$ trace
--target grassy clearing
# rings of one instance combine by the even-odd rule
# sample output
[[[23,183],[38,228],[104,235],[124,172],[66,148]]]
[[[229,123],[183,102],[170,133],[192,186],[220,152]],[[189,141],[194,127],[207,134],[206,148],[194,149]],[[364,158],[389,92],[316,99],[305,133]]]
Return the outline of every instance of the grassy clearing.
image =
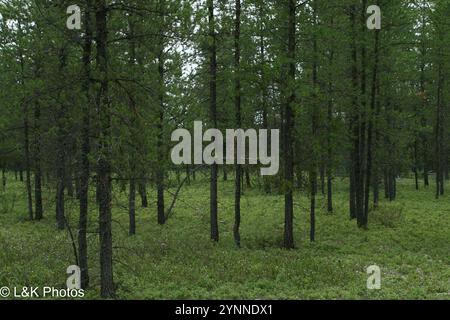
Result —
[[[338,180],[335,195],[335,214],[327,215],[323,200],[317,218],[317,242],[311,245],[308,240],[309,225],[308,200],[304,195],[296,195],[295,230],[297,249],[290,251],[281,249],[283,230],[283,201],[281,196],[262,195],[258,190],[247,190],[242,202],[242,250],[235,249],[232,238],[233,212],[233,182],[220,183],[219,205],[221,240],[217,245],[209,242],[209,195],[207,181],[198,181],[182,190],[173,215],[165,226],[157,226],[154,202],[148,209],[139,209],[137,216],[137,236],[127,237],[128,223],[126,194],[116,191],[113,210],[115,274],[118,297],[124,299],[381,299],[450,299],[450,197],[435,201],[433,189],[416,192],[411,180],[401,179],[399,183],[399,197],[395,203],[383,203],[379,211],[370,213],[369,231],[358,230],[353,220],[349,222],[346,183]],[[41,222],[28,222],[24,198],[24,186],[9,176],[6,192],[0,192],[0,286],[52,286],[64,288],[66,279],[65,269],[75,261],[68,231],[59,232],[55,230],[53,193],[47,190],[45,200],[45,219]],[[92,288],[87,292],[87,298],[99,298],[98,239],[96,233],[97,211],[91,210],[89,244]],[[382,290],[368,291],[366,268],[374,264],[380,266],[382,273]],[[67,204],[68,218],[75,234],[77,222],[77,201],[69,200]],[[157,199],[152,190],[150,199]]]

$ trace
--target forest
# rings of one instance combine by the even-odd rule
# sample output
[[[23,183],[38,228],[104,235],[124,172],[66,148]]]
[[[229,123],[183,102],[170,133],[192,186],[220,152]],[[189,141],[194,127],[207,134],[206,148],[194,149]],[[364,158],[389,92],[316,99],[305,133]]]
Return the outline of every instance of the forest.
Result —
[[[450,173],[450,0],[0,0],[0,287],[51,286],[64,289],[69,265],[79,266],[79,288],[85,290],[84,299],[450,299],[450,201],[447,190]],[[180,133],[191,134],[194,145],[182,158],[195,161],[172,161]],[[379,267],[381,280],[375,291],[368,285],[368,267]],[[198,149],[210,151],[209,161],[197,157]],[[220,138],[205,131],[212,128],[224,133]],[[246,135],[230,137],[227,130],[238,130]],[[259,131],[259,145],[251,139]],[[273,174],[263,174],[269,166]]]

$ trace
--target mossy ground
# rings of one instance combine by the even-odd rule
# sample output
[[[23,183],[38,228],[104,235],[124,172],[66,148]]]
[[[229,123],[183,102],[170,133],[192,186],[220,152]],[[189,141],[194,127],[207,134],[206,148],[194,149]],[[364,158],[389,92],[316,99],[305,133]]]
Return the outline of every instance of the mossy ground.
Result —
[[[378,211],[370,213],[369,230],[360,230],[348,217],[347,182],[337,179],[335,193],[335,213],[331,215],[325,212],[325,201],[320,195],[317,219],[317,238],[314,244],[309,243],[309,199],[303,194],[296,194],[295,227],[296,249],[288,251],[281,248],[283,232],[283,196],[267,196],[258,189],[246,190],[242,202],[242,249],[236,249],[232,238],[233,216],[233,181],[220,183],[219,203],[220,227],[220,242],[216,244],[209,241],[209,190],[206,178],[185,187],[181,193],[173,214],[165,226],[157,226],[155,204],[146,209],[139,208],[137,215],[137,236],[128,237],[127,196],[115,187],[113,217],[114,253],[114,274],[118,298],[123,299],[450,299],[450,196],[435,201],[433,187],[415,192],[412,180],[400,179],[398,199],[392,203],[384,201]],[[66,279],[65,268],[75,263],[71,239],[67,231],[56,231],[54,219],[54,192],[45,189],[45,219],[40,222],[27,221],[24,185],[9,175],[6,190],[0,192],[0,287],[49,286],[64,288]],[[99,270],[98,259],[97,212],[92,203],[90,212],[89,243],[89,258],[91,282],[86,298],[93,299],[99,298]],[[382,289],[373,291],[368,290],[366,268],[371,265],[378,265],[382,272]],[[76,238],[78,202],[69,198],[67,202],[67,216]],[[156,199],[153,190],[149,190],[149,199]]]

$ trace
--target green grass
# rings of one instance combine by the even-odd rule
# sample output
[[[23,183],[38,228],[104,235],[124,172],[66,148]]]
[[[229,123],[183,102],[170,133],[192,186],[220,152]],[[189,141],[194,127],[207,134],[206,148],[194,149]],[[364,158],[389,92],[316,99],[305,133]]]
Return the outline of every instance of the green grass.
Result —
[[[348,219],[348,212],[346,183],[338,180],[335,195],[335,214],[326,214],[324,199],[320,197],[317,219],[317,241],[313,244],[309,243],[309,201],[304,194],[296,194],[295,227],[296,250],[281,250],[283,230],[283,196],[264,196],[258,189],[246,191],[242,201],[242,249],[235,249],[232,238],[233,214],[233,182],[221,183],[219,197],[220,242],[216,245],[209,240],[209,191],[207,181],[198,181],[182,190],[173,215],[165,226],[157,226],[154,203],[147,209],[139,209],[137,217],[137,236],[128,238],[127,197],[116,188],[113,214],[114,254],[114,269],[118,298],[125,299],[450,299],[450,205],[449,196],[435,201],[433,188],[415,191],[411,180],[401,179],[398,187],[399,191],[398,200],[392,203],[383,202],[379,211],[370,213],[369,229],[365,231],[357,229],[356,222]],[[24,198],[24,186],[9,176],[6,192],[0,192],[0,286],[52,286],[64,288],[67,276],[64,270],[75,261],[68,231],[59,232],[55,230],[53,192],[45,190],[45,219],[41,222],[28,222]],[[86,298],[99,299],[98,238],[96,234],[96,209],[90,212],[89,255],[91,287]],[[376,264],[382,269],[382,289],[374,291],[366,289],[366,267]],[[68,218],[75,234],[77,223],[77,201],[69,199],[67,203]],[[157,198],[152,189],[148,198],[153,200]]]

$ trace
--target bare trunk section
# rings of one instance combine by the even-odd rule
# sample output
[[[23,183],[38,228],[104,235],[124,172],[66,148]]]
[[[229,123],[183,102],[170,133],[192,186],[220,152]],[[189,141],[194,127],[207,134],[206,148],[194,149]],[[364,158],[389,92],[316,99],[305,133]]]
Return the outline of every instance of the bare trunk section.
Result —
[[[240,38],[241,16],[241,0],[236,0],[235,3],[235,73],[235,119],[237,128],[242,128],[241,109],[241,91],[240,68],[241,51],[240,46]],[[239,231],[241,220],[241,183],[242,165],[237,164],[235,168],[235,219],[233,231],[234,239],[236,246],[240,247],[241,243],[240,230]]]
[[[352,143],[352,148],[350,158],[350,202],[349,206],[350,210],[350,219],[356,219],[358,210],[357,203],[357,195],[359,176],[360,171],[358,166],[359,162],[359,136],[358,93],[358,60],[356,38],[356,7],[354,4],[351,8],[350,15],[352,30],[351,55],[352,59],[351,75],[352,81],[352,110],[350,128],[350,135]]]
[[[107,6],[105,0],[95,0],[96,19],[97,64],[100,75],[100,90],[97,103],[98,103],[99,123],[100,128],[99,157],[97,166],[99,190],[99,222],[100,244],[100,258],[101,294],[102,298],[113,298],[115,294],[113,279],[113,269],[112,230],[111,225],[112,221],[111,210],[111,195],[112,191],[111,180],[110,145],[111,125],[110,106],[108,92],[108,77],[107,42],[108,33],[107,30]]]
[[[377,91],[378,72],[379,58],[379,53],[380,31],[376,29],[375,34],[375,51],[374,49],[375,60],[372,73],[372,84],[371,97],[369,119],[368,131],[367,152],[366,175],[364,212],[363,221],[363,225],[367,227],[368,221],[369,208],[370,190],[372,176],[373,160],[373,142],[374,120],[374,116],[376,112],[376,101],[378,92]]]
[[[284,128],[283,132],[284,152],[284,177],[286,186],[285,197],[285,214],[284,237],[284,247],[288,249],[294,248],[293,219],[294,219],[293,202],[294,174],[294,164],[293,157],[294,153],[293,146],[293,136],[294,118],[293,107],[295,100],[295,92],[294,88],[295,82],[295,59],[296,43],[295,39],[296,33],[296,5],[294,0],[288,0],[287,10],[288,14],[288,39],[287,54],[288,62],[285,70],[286,74],[286,86],[287,90],[285,99],[284,112]]]
[[[318,80],[318,47],[316,34],[314,32],[313,41],[313,66],[312,70],[313,96],[311,127],[312,140],[311,161],[311,169],[309,174],[310,184],[310,241],[315,242],[316,224],[316,206],[317,184],[317,151],[315,147],[319,124],[317,119],[319,119],[317,102]],[[318,25],[317,16],[317,0],[312,3],[313,11],[314,26]],[[322,169],[320,173],[321,177],[321,181],[324,181],[324,174]],[[324,189],[323,184],[322,182],[322,189]],[[323,194],[324,190],[322,190]]]
[[[30,152],[29,127],[28,108],[28,104],[25,102],[23,105],[23,117],[24,141],[23,139],[24,147],[25,164],[26,182],[27,197],[28,209],[28,215],[30,220],[34,220],[33,205],[32,193],[31,180],[31,167]],[[21,77],[20,82],[23,87],[25,84],[25,75],[24,71],[25,63],[23,58],[24,56],[22,51],[23,50],[19,49]],[[19,20],[18,27],[19,33],[22,34],[22,27],[21,20]],[[22,169],[20,172],[20,181],[23,181]]]
[[[209,81],[210,87],[210,118],[213,128],[217,128],[217,58],[216,35],[215,27],[214,4],[214,0],[208,0],[207,4],[209,16],[208,23],[209,21],[209,30],[210,44],[209,48],[210,64],[210,77]],[[219,240],[218,215],[217,194],[217,187],[218,167],[216,163],[211,166],[210,197],[210,206],[211,240],[218,242]]]
[[[130,180],[129,193],[129,235],[131,236],[136,234],[136,223],[135,218],[136,214],[136,204],[135,206],[136,200],[136,183],[135,178],[131,178]]]
[[[42,190],[42,180],[41,157],[41,129],[40,125],[41,119],[41,109],[39,101],[36,101],[34,107],[34,150],[34,154],[35,192],[35,219],[39,221],[43,218]]]
[[[328,94],[329,96],[327,112],[327,161],[326,165],[327,187],[327,209],[328,213],[334,212],[333,207],[333,152],[332,140],[333,124],[333,91],[332,72],[329,73]],[[334,50],[331,50],[329,60],[329,67],[331,68],[334,63]],[[331,24],[334,24],[332,18]]]
[[[160,45],[158,57],[159,88],[158,92],[159,98],[158,121],[157,127],[158,129],[157,148],[158,156],[157,154],[158,164],[156,171],[157,201],[157,216],[158,224],[163,225],[165,222],[164,185],[164,180],[165,176],[164,167],[164,162],[165,158],[164,153],[164,141],[163,143],[164,135],[164,102],[165,90],[164,75],[165,71],[164,66],[165,62],[164,53],[165,44],[164,25],[165,4],[164,0],[160,0],[161,23],[160,36]]]
[[[143,179],[139,182],[138,186],[138,190],[141,200],[141,207],[146,208],[148,208],[148,203],[147,190],[146,183],[145,179]]]
[[[81,272],[81,288],[86,289],[89,285],[87,235],[89,191],[90,164],[89,160],[90,146],[90,109],[92,104],[91,89],[91,67],[92,45],[92,27],[91,23],[92,11],[92,0],[86,0],[86,9],[84,18],[85,36],[83,46],[83,71],[84,75],[83,88],[85,99],[82,111],[83,115],[82,122],[81,145],[81,161],[79,183],[79,191],[78,191],[80,210],[78,238],[79,261]]]
[[[66,157],[67,147],[66,143],[67,135],[65,128],[66,108],[65,103],[61,101],[61,95],[59,92],[57,101],[60,105],[57,114],[57,152],[56,175],[56,205],[55,209],[57,226],[59,230],[65,229],[65,191],[67,179],[66,176]],[[64,48],[60,48],[59,57],[59,71],[62,75],[67,63],[67,54]]]

